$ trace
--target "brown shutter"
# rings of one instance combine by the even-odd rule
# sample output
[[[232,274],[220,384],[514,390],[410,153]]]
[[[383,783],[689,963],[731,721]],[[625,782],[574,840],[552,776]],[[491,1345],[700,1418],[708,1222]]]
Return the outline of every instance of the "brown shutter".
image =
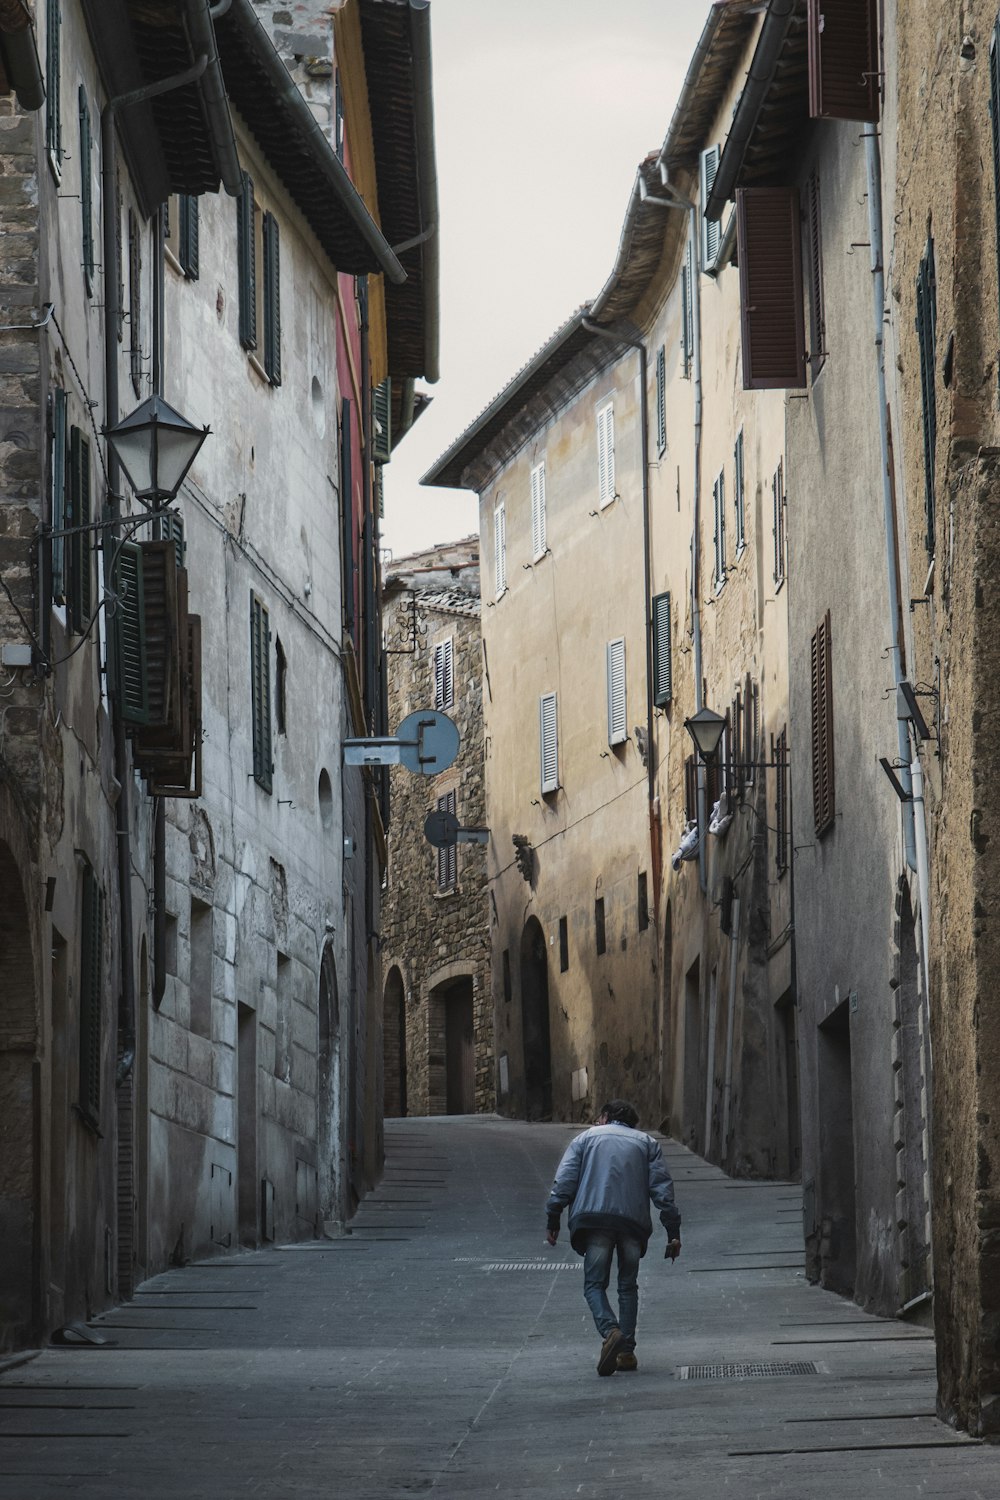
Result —
[[[808,0],[808,43],[809,107],[811,116],[876,123],[879,119],[880,101],[878,0]]]
[[[829,610],[812,638],[811,647],[812,770],[815,832],[819,837],[833,827],[835,815],[831,632]]]
[[[148,756],[149,794],[191,799],[200,798],[202,791],[202,638],[200,616],[188,614],[186,618],[187,633],[183,677],[184,713],[184,743],[179,753],[167,752]]]
[[[806,384],[799,194],[795,188],[738,188],[737,192],[737,225],[740,280],[743,384],[746,389],[801,387]]]
[[[181,611],[179,584],[184,572],[177,567],[177,548],[172,540],[141,542],[143,566],[146,665],[148,689],[148,721],[133,734],[137,748],[163,749],[179,740],[181,728],[179,627]]]

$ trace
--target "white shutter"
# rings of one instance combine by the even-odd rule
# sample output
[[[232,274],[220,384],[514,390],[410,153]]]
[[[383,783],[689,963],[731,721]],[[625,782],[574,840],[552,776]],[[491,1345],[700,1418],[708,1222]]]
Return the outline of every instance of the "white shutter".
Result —
[[[668,591],[655,597],[653,601],[653,646],[654,706],[662,707],[672,700],[671,614],[671,596]]]
[[[507,586],[506,571],[505,508],[505,503],[501,501],[496,504],[494,512],[494,535],[495,595],[498,599],[505,591]]]
[[[627,713],[625,659],[625,638],[617,638],[606,645],[607,670],[608,744],[614,747],[627,741]]]
[[[557,694],[553,692],[541,695],[539,713],[541,793],[546,794],[558,790],[558,744],[557,721]]]
[[[702,271],[711,271],[715,269],[720,246],[721,233],[719,221],[705,218],[704,209],[712,189],[718,168],[720,156],[720,146],[714,146],[701,153],[700,162],[702,220]]]
[[[599,504],[603,508],[615,499],[614,417],[613,403],[609,403],[598,411],[597,416],[599,487]]]
[[[543,460],[531,469],[531,513],[532,535],[532,558],[536,561],[545,555],[547,547],[545,476],[545,464]]]
[[[436,644],[434,650],[434,709],[446,709],[454,705],[453,655],[453,639],[449,638]]]
[[[682,281],[682,295],[683,299],[682,318],[683,373],[685,378],[689,378],[691,374],[694,348],[693,317],[694,248],[693,239],[689,234],[686,250]]]
[[[457,885],[457,844],[453,843],[438,847],[437,852],[437,882],[439,893],[453,890]],[[457,795],[454,790],[437,799],[437,811],[457,815]]]
[[[714,486],[715,530],[714,540],[715,546],[715,584],[718,589],[726,580],[725,518],[724,471],[719,474]]]

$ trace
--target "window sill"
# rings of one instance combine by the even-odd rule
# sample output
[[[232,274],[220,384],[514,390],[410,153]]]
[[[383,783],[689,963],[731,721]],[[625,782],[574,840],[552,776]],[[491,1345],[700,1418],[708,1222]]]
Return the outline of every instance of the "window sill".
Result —
[[[461,890],[456,886],[445,890],[437,889],[434,894],[434,900],[443,901],[453,899],[461,895]]]
[[[254,352],[247,351],[248,362],[250,366],[268,388],[274,388],[263,364]]]
[[[171,267],[175,272],[183,278],[185,277],[184,269],[179,260],[168,245],[164,245],[164,257],[165,263]]]
[[[78,1103],[73,1103],[71,1107],[72,1111],[84,1127],[97,1138],[103,1140],[104,1136],[97,1122],[91,1114],[83,1109]]]

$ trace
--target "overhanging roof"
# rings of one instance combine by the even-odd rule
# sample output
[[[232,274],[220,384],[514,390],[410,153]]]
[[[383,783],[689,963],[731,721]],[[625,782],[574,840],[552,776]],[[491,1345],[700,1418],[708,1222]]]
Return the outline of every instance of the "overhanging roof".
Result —
[[[14,92],[21,108],[28,111],[38,110],[44,102],[45,95],[31,14],[24,0],[0,0],[0,93]]]
[[[761,6],[760,0],[714,0],[691,61],[660,152],[660,157],[668,171],[681,167],[690,167],[697,162],[699,153],[705,146],[709,130],[732,80],[734,69],[756,25]]]

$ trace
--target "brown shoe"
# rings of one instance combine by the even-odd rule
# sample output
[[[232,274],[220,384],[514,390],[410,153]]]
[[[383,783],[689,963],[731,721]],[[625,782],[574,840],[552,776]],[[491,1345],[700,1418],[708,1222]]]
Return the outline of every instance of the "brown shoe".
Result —
[[[614,1326],[602,1344],[601,1352],[597,1367],[598,1375],[607,1376],[615,1374],[617,1358],[622,1351],[625,1343],[625,1337],[618,1328]]]
[[[624,1351],[617,1354],[616,1367],[617,1371],[622,1372],[633,1372],[638,1370],[638,1364],[636,1356],[633,1351]]]

